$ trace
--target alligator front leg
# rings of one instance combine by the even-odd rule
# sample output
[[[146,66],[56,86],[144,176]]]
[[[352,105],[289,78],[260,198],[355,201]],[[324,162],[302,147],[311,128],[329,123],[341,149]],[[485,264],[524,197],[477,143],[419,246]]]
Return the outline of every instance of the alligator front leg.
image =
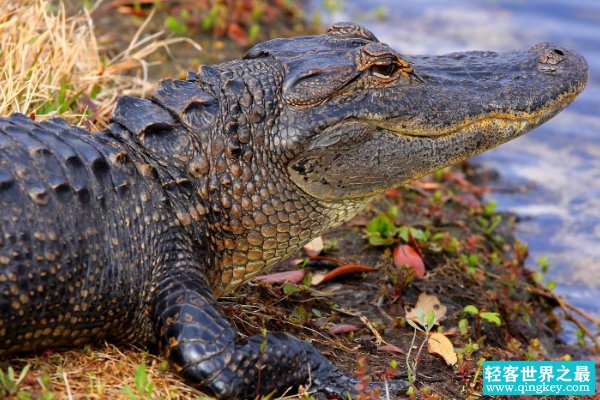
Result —
[[[346,376],[311,345],[288,334],[276,332],[237,340],[235,330],[218,305],[204,277],[195,269],[178,266],[164,272],[154,289],[153,315],[162,350],[174,369],[189,384],[211,394],[220,399],[248,399],[273,392],[282,393],[286,388],[302,385],[316,392],[317,397],[347,399],[349,394],[352,398],[358,393],[354,388],[359,381]],[[394,381],[387,384],[393,394],[403,393],[409,386],[408,382]],[[371,384],[370,389],[382,383]]]

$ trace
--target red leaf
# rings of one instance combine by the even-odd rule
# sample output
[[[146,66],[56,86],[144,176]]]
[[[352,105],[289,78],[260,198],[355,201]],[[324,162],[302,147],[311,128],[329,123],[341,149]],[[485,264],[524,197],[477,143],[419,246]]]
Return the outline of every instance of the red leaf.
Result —
[[[235,23],[230,23],[232,24],[229,24],[227,32],[229,37],[234,40],[240,44],[245,46],[249,44],[248,38],[246,33],[239,25]]]
[[[423,260],[415,250],[411,247],[407,245],[400,245],[393,250],[393,256],[394,262],[396,266],[408,265],[414,269],[417,276],[423,277],[425,273],[425,268]]]
[[[380,351],[386,351],[397,352],[402,354],[406,354],[405,353],[403,350],[396,346],[390,345],[379,346],[378,349]]]
[[[328,330],[331,334],[335,334],[351,332],[355,332],[360,330],[361,329],[353,325],[347,324],[342,324],[340,325],[339,325],[328,328]]]
[[[386,195],[395,200],[396,199],[402,196],[402,194],[399,190],[395,188],[396,189],[392,189],[386,192]]]
[[[342,275],[353,273],[367,272],[375,270],[375,268],[359,265],[345,265],[336,268],[325,275],[319,280],[315,279],[315,276],[313,276],[312,284],[317,285],[321,283]]]
[[[304,270],[294,270],[292,271],[286,271],[272,274],[268,275],[258,276],[255,279],[261,282],[266,283],[276,283],[285,281],[289,281],[293,283],[297,283],[303,280],[304,276],[306,274]]]

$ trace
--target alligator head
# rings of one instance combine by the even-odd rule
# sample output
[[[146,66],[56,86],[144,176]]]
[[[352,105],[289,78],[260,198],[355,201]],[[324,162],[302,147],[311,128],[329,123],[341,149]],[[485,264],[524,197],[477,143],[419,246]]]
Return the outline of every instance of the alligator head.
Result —
[[[191,184],[180,190],[199,194],[197,198],[183,202],[174,194],[180,224],[190,228],[190,236],[205,237],[207,229],[211,232],[211,255],[209,277],[217,297],[293,253],[311,239],[348,220],[376,195],[517,137],[543,123],[563,109],[584,89],[589,74],[585,60],[577,52],[550,44],[539,44],[527,51],[499,54],[491,52],[456,53],[442,56],[406,56],[379,42],[372,33],[358,25],[340,22],[323,35],[273,40],[254,46],[243,59],[214,66],[203,66],[186,81],[166,80],[157,85],[151,101],[122,97],[112,119],[136,134],[136,141],[158,159],[157,169],[167,169],[172,182]]]
[[[290,179],[312,197],[327,201],[366,198],[406,183],[438,169],[466,159],[522,135],[543,123],[565,108],[585,87],[588,77],[588,69],[585,59],[574,51],[549,43],[539,44],[528,50],[499,53],[476,51],[435,56],[409,56],[401,54],[378,40],[372,33],[357,24],[338,23],[321,36],[274,40],[258,45],[249,51],[245,58],[271,57],[285,70],[282,92],[281,121],[286,127],[279,130],[283,146],[287,145],[295,156],[285,164]]]

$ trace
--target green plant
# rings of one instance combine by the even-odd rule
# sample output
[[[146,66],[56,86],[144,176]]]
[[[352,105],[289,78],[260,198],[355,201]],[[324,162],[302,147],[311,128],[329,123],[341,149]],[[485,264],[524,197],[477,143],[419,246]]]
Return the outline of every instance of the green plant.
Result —
[[[431,233],[428,229],[424,231],[413,227],[407,226],[396,227],[394,223],[399,211],[397,206],[390,206],[387,213],[379,213],[366,227],[367,234],[362,237],[369,240],[370,245],[379,246],[390,245],[398,242],[401,240],[405,243],[412,242],[411,238],[424,243],[428,243],[431,237]]]
[[[460,376],[463,381],[468,382],[470,381],[471,374],[471,368],[472,354],[479,350],[479,345],[480,341],[473,343],[469,339],[469,343],[462,348],[458,350],[457,355],[456,373]],[[475,375],[478,375],[477,371]]]
[[[0,368],[0,394],[8,396],[16,394],[18,390],[21,383],[27,374],[27,372],[31,365],[26,365],[21,372],[17,378],[14,370],[11,366],[8,367],[6,375]]]
[[[542,256],[538,261],[538,265],[540,266],[540,271],[536,271],[533,276],[534,281],[540,285],[543,285],[544,281],[544,277],[548,270],[550,266],[546,256]],[[545,286],[549,290],[553,290],[556,286],[556,282],[551,281]]]
[[[136,369],[134,375],[135,384],[137,392],[134,392],[130,387],[126,386],[123,387],[123,392],[132,400],[152,399],[154,398],[152,394],[154,387],[154,383],[149,381],[148,378],[146,369],[146,365],[143,361]]]
[[[450,253],[454,253],[458,251],[460,247],[460,244],[457,238],[453,237],[447,232],[438,232],[432,236],[428,247],[431,251],[438,252],[444,251]]]
[[[490,234],[491,234],[502,221],[502,216],[500,215],[494,215],[487,219],[482,217],[478,219],[479,224],[484,228],[485,233]]]
[[[390,214],[380,213],[366,226],[367,233],[364,238],[369,240],[370,244],[375,246],[388,245],[393,244],[399,240],[395,238],[397,231],[396,227],[390,220]],[[394,218],[395,214],[391,217]]]
[[[477,256],[472,254],[467,256],[466,254],[461,254],[460,257],[459,264],[463,269],[465,271],[471,275],[475,275],[475,268],[477,267],[479,260]]]
[[[491,217],[494,212],[497,202],[495,201],[491,201],[490,203],[484,206],[484,215],[487,217]]]
[[[486,321],[496,323],[498,327],[502,324],[498,313],[489,312],[485,312],[485,308],[478,310],[474,305],[467,305],[462,311],[463,315],[467,313],[471,314],[476,316],[477,330],[477,339],[480,340],[481,336],[481,332],[480,327],[482,318]]]
[[[524,355],[526,360],[529,361],[537,361],[540,356],[542,352],[542,344],[538,338],[535,338],[531,340],[529,345],[527,346],[527,350]]]
[[[417,375],[417,366],[420,353],[422,349],[429,339],[429,334],[435,323],[435,315],[432,309],[429,310],[426,316],[421,308],[417,306],[416,312],[418,321],[422,326],[423,328],[419,327],[414,321],[407,319],[406,322],[415,329],[410,347],[406,359],[408,379],[413,384]],[[425,337],[418,351],[414,362],[410,363],[410,356],[416,337],[417,330],[425,333]]]

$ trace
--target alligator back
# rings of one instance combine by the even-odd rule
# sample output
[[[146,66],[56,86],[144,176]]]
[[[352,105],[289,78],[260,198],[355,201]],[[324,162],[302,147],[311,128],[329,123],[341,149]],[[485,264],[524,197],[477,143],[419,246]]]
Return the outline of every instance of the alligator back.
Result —
[[[143,182],[126,147],[107,133],[90,133],[58,119],[37,123],[22,114],[14,114],[8,119],[0,118],[0,353],[34,349],[42,346],[81,343],[90,338],[111,336],[110,332],[118,331],[121,338],[132,332],[127,327],[136,317],[133,311],[141,308],[127,304],[139,301],[142,281],[139,276],[145,269],[139,267],[144,261],[133,244],[150,234],[136,220],[145,218],[141,204],[151,193],[152,188],[145,185],[145,190],[138,190]]]

